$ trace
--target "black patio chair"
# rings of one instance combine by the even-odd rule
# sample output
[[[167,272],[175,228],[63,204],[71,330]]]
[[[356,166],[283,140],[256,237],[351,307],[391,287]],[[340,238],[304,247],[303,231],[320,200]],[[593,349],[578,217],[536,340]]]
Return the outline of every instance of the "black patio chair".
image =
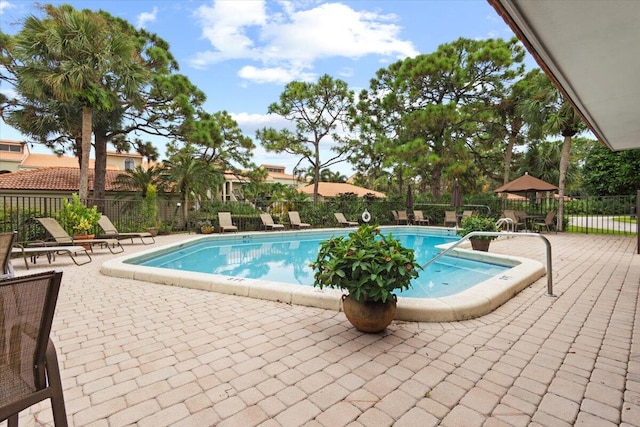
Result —
[[[13,273],[10,262],[12,251],[13,246],[16,239],[17,233],[15,232],[5,232],[0,234],[0,279],[5,278],[12,277]]]
[[[50,338],[50,333],[62,275],[62,271],[50,271],[42,273],[0,280],[0,422],[8,419],[8,427],[17,427],[20,412],[45,399],[50,399],[55,426],[68,426],[56,350]]]

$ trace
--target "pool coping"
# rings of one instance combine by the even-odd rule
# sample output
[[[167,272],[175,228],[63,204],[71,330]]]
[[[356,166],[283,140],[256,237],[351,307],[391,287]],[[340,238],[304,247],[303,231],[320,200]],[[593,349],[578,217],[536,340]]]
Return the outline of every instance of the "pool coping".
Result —
[[[333,310],[342,311],[342,291],[335,289],[323,289],[284,283],[206,273],[190,272],[187,278],[183,272],[154,267],[135,265],[124,263],[128,260],[190,244],[196,241],[213,239],[232,241],[236,240],[243,241],[257,235],[264,236],[266,232],[245,232],[214,235],[197,235],[182,242],[151,248],[134,254],[122,256],[103,262],[100,271],[104,275],[208,291]],[[531,284],[546,274],[543,264],[538,261],[527,258],[469,250],[461,246],[451,251],[452,256],[496,263],[513,267],[508,270],[455,295],[435,298],[413,298],[399,297],[395,320],[433,322],[448,322],[476,318],[491,312]],[[317,234],[329,231],[344,232],[343,228],[337,229],[295,230],[267,232],[269,236],[277,237],[283,234],[288,236]],[[451,236],[455,234],[455,229],[436,227],[429,227],[436,234]],[[405,230],[413,228],[423,230],[428,227],[400,226],[399,229]],[[393,232],[394,226],[383,227]],[[442,249],[449,244],[437,246]]]

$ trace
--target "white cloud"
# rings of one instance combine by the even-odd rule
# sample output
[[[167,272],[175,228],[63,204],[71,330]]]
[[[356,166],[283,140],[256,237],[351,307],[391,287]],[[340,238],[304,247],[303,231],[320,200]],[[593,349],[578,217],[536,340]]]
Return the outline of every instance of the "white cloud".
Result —
[[[5,0],[0,0],[0,15],[2,15],[3,14],[5,9],[10,9],[8,8],[16,7],[14,5],[9,2]]]
[[[261,27],[266,22],[265,1],[253,1],[215,1],[212,6],[202,6],[197,9],[196,19],[202,28],[202,36],[209,41],[215,50],[199,54],[197,64],[201,66],[216,62],[225,60],[251,57],[252,53],[255,48],[253,41],[246,32],[255,26]]]
[[[215,1],[211,5],[198,8],[196,18],[202,29],[202,36],[210,42],[213,50],[199,52],[191,62],[195,68],[204,68],[218,62],[236,59],[250,60],[262,65],[244,66],[238,74],[247,80],[259,83],[281,83],[296,79],[307,80],[315,78],[315,73],[311,72],[316,60],[336,57],[356,59],[369,55],[375,55],[396,59],[417,55],[418,51],[410,41],[402,40],[399,35],[402,28],[395,24],[396,15],[357,10],[340,3],[326,3],[303,9],[305,3],[296,4],[292,2],[268,3],[253,0],[247,1],[238,0],[234,1]]]
[[[270,68],[259,68],[252,66],[244,66],[239,70],[238,74],[241,78],[252,81],[256,83],[272,83],[285,84],[294,80],[311,82],[317,79],[316,75],[312,73],[308,73],[299,69],[282,67]]]
[[[258,114],[242,112],[240,113],[230,113],[231,117],[238,123],[238,125],[242,130],[245,135],[255,136],[256,130],[266,127],[272,127],[276,129],[288,128],[291,130],[295,130],[295,125],[290,121],[281,116],[272,114]]]
[[[145,28],[146,24],[150,22],[155,22],[155,21],[157,17],[158,8],[154,7],[152,12],[144,12],[139,14],[137,18],[136,28]]]

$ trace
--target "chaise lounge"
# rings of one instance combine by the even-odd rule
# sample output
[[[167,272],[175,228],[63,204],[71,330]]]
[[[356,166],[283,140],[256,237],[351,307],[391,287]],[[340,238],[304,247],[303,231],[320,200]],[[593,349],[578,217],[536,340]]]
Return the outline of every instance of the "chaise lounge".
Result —
[[[220,231],[222,233],[229,231],[232,231],[237,232],[238,230],[237,226],[233,225],[232,221],[231,214],[230,212],[218,212],[218,215]]]
[[[289,211],[288,214],[290,222],[292,228],[296,228],[301,229],[305,228],[309,228],[312,226],[308,223],[302,223],[299,214],[299,212],[295,211]]]
[[[31,247],[58,246],[68,246],[89,245],[92,251],[94,246],[107,247],[112,254],[120,253],[124,251],[124,248],[117,239],[109,239],[105,238],[76,240],[66,232],[62,226],[53,218],[45,218],[37,218],[37,219],[54,240],[54,242],[49,242],[45,241],[41,242],[35,242],[30,244]],[[115,250],[115,248],[119,248],[119,250]]]
[[[334,213],[334,215],[339,224],[343,226],[344,227],[358,226],[358,222],[352,221],[347,220],[344,215],[343,213]]]
[[[269,213],[261,213],[260,216],[262,223],[263,228],[266,230],[275,230],[279,229],[284,230],[284,227],[285,228],[283,224],[278,224],[274,223],[274,221],[272,217]]]
[[[154,237],[148,232],[119,232],[111,221],[106,215],[102,215],[98,222],[98,224],[102,229],[105,233],[103,237],[108,238],[114,238],[118,240],[130,239],[132,244],[134,242],[134,238],[139,238],[144,245],[147,245],[155,243]],[[149,238],[152,241],[148,241]]]

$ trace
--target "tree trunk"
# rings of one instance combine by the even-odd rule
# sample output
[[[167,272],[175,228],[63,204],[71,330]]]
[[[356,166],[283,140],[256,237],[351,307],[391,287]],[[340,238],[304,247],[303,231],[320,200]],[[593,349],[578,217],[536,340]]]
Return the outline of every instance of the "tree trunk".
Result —
[[[558,194],[559,198],[558,203],[558,212],[557,219],[559,231],[563,231],[564,205],[565,181],[567,170],[568,168],[572,137],[568,134],[564,139],[561,156],[559,170],[559,175]]]
[[[315,145],[315,151],[314,156],[315,156],[313,165],[314,169],[314,187],[313,196],[314,204],[318,204],[318,193],[320,177],[320,163],[319,140],[316,140]]]
[[[516,139],[519,132],[519,128],[512,127],[512,129],[509,135],[508,141],[505,154],[505,160],[503,181],[503,185],[507,184],[510,180],[510,165],[512,157],[513,152],[513,148],[515,144]]]
[[[104,212],[105,202],[105,186],[107,157],[106,153],[108,140],[106,135],[101,132],[96,132],[95,137],[95,162],[94,181],[93,196],[94,202],[98,207],[99,211]]]
[[[403,170],[399,168],[398,167],[396,175],[397,183],[398,194],[404,194],[403,187],[404,185]]]
[[[435,200],[439,200],[441,195],[441,185],[442,171],[442,167],[439,163],[434,165],[433,169],[432,180],[432,194]]]
[[[314,182],[313,197],[314,203],[315,205],[318,201],[319,184],[320,178],[319,168],[318,165],[314,165]]]
[[[92,121],[92,110],[85,106],[82,110],[82,146],[80,162],[79,192],[78,194],[80,199],[84,201],[88,200],[88,188],[89,166],[89,162],[91,147]]]
[[[182,203],[183,221],[183,226],[185,230],[188,228],[189,206],[188,199],[189,198],[185,196]]]

